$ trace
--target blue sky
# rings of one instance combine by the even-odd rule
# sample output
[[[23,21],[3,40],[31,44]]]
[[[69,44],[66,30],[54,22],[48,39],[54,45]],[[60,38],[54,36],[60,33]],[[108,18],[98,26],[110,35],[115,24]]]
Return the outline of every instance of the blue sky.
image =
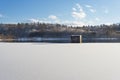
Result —
[[[80,26],[85,25],[92,25],[103,24],[119,23],[120,21],[120,5],[120,0],[0,0],[0,23],[9,23],[26,22],[40,22],[53,23],[57,23],[75,25],[75,26],[78,25]]]

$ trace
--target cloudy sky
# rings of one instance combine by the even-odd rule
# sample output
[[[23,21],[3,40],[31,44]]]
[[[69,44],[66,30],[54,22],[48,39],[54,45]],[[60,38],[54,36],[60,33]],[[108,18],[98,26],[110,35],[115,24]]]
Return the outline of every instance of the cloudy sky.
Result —
[[[87,25],[92,25],[103,24],[119,23],[120,21],[120,0],[0,0],[0,23],[9,23],[26,22],[37,22],[54,23],[58,23],[72,25],[80,25],[78,26]]]

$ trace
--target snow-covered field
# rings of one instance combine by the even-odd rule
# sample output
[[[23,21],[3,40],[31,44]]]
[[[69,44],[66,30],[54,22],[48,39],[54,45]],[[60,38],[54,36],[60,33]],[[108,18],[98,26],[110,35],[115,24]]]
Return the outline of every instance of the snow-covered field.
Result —
[[[116,43],[117,44],[109,44],[111,43],[103,44],[104,43],[96,44],[98,43],[90,44],[87,43],[83,44],[58,44],[40,43],[0,43],[0,80],[120,80],[120,44]]]

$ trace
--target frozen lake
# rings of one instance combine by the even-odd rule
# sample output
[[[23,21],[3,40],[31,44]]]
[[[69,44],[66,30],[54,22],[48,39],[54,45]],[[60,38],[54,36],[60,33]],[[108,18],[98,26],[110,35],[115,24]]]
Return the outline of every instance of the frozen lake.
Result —
[[[2,42],[6,41],[10,42],[8,41],[19,42],[39,42],[44,43],[42,42],[53,43],[71,43],[71,38],[69,37],[60,37],[62,38],[58,37],[54,38],[56,37],[52,38],[54,37],[49,38],[51,37],[48,38],[42,37],[43,38],[39,37],[35,37],[31,38],[25,38],[11,39],[5,39],[1,40],[1,42],[4,41]],[[106,38],[108,37],[104,38],[100,37],[102,38],[82,38],[82,42],[85,43],[99,43],[97,42],[102,43],[114,43],[112,42],[116,43],[120,42],[120,38]],[[79,41],[79,40],[78,39],[78,41]]]
[[[68,44],[70,43],[63,44],[59,44],[41,43],[0,43],[0,80],[120,80],[120,44],[116,43],[117,44],[110,44],[112,43],[105,44],[101,43],[97,44],[87,44],[89,43],[81,44]]]

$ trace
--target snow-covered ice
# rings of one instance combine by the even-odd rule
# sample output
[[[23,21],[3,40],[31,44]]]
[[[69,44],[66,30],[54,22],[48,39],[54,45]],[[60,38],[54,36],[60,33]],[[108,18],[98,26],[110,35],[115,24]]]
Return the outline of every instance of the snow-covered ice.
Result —
[[[87,43],[81,44],[69,44],[71,43],[63,44],[58,44],[52,43],[54,44],[46,43],[0,43],[0,80],[120,80],[120,44],[116,43],[115,44],[107,43],[108,44],[101,43],[97,44],[97,43],[92,44]]]

